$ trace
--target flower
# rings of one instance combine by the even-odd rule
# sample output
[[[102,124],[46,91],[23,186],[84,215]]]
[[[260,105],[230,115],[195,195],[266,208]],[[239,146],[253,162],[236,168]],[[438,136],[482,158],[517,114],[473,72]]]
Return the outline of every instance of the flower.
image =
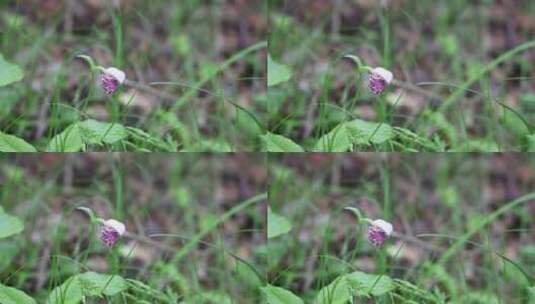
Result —
[[[118,86],[124,82],[126,77],[124,72],[116,68],[110,67],[111,68],[104,69],[103,72],[101,79],[101,84],[104,91],[108,94],[112,94],[117,90]]]
[[[382,245],[386,239],[388,237],[392,234],[393,230],[392,224],[383,220],[379,219],[371,222],[371,224],[368,229],[368,239],[371,244],[377,247]]]
[[[100,238],[104,244],[108,246],[108,247],[112,247],[125,232],[125,225],[119,221],[112,219],[103,222],[103,226],[101,230]]]
[[[393,79],[393,75],[390,71],[380,67],[372,69],[369,78],[369,89],[373,94],[378,95],[382,93],[385,89],[387,85],[391,83]]]

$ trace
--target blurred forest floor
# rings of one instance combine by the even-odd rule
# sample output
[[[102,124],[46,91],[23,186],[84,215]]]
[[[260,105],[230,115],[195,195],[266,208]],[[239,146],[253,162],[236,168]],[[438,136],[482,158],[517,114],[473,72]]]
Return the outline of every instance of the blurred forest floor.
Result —
[[[535,158],[530,155],[510,154],[505,155],[449,154],[385,154],[358,153],[354,154],[327,154],[270,156],[270,175],[269,198],[271,210],[289,219],[292,229],[288,235],[269,240],[269,274],[272,284],[294,291],[305,299],[312,299],[315,292],[341,274],[357,270],[369,273],[383,273],[392,277],[406,280],[430,292],[438,287],[452,303],[525,303],[535,275],[535,203],[533,190],[535,186]],[[342,208],[349,207],[359,208],[365,217],[387,220],[393,224],[396,234],[387,243],[384,251],[372,247],[366,239],[366,228],[358,225],[354,216]],[[527,194],[533,197],[497,217],[491,215]],[[455,244],[468,235],[467,243]]]
[[[249,120],[251,114],[261,122],[265,103],[265,52],[260,44],[264,41],[267,28],[265,5],[260,0],[205,1],[195,0],[169,1],[117,0],[113,1],[95,0],[80,1],[48,0],[0,1],[0,53],[9,61],[21,66],[25,75],[21,82],[0,90],[3,105],[0,111],[0,131],[23,138],[38,147],[46,146],[51,137],[75,121],[88,117],[101,121],[114,121],[148,132],[153,139],[169,143],[175,149],[200,151],[223,150],[256,151],[258,126]],[[99,64],[105,67],[113,66],[125,71],[128,79],[138,85],[124,87],[119,94],[110,97],[105,95],[90,78],[87,64],[74,57],[81,54],[89,55]],[[146,143],[136,143],[142,148],[155,149]],[[258,50],[241,53],[256,44]]]
[[[127,278],[135,278],[158,290],[173,292],[186,301],[201,301],[199,296],[205,296],[206,303],[217,295],[221,303],[233,298],[238,303],[251,303],[240,299],[254,299],[259,297],[258,281],[247,267],[233,257],[234,254],[254,266],[259,273],[265,273],[265,199],[238,211],[227,218],[225,214],[245,201],[265,193],[266,185],[265,158],[261,155],[196,155],[192,154],[124,155],[89,153],[82,155],[64,155],[56,154],[5,156],[0,159],[0,204],[6,212],[18,216],[24,223],[24,234],[0,241],[0,281],[41,298],[47,295],[50,288],[83,269],[105,273],[114,272]],[[114,218],[125,223],[129,234],[115,252],[100,244],[96,235],[91,235],[89,217],[74,209],[81,206],[89,207],[100,217],[105,219]],[[197,236],[200,242],[188,245]]]
[[[289,138],[309,149],[319,137],[341,122],[355,118],[376,122],[381,122],[410,130],[423,139],[433,141],[425,148],[401,137],[391,140],[396,144],[379,146],[359,146],[355,150],[404,150],[507,151],[528,150],[534,147],[529,140],[535,120],[535,89],[534,74],[535,50],[531,47],[510,57],[483,75],[478,74],[493,61],[513,49],[535,40],[535,2],[527,0],[511,1],[502,0],[476,1],[354,0],[327,1],[323,0],[270,0],[270,16],[269,53],[277,61],[288,66],[293,73],[291,79],[285,84],[269,88],[270,102],[269,126],[272,132]],[[352,62],[341,58],[349,54],[359,56],[364,63],[372,67],[380,66],[393,71],[396,82],[389,92],[378,97],[366,93],[364,77],[359,77]]]

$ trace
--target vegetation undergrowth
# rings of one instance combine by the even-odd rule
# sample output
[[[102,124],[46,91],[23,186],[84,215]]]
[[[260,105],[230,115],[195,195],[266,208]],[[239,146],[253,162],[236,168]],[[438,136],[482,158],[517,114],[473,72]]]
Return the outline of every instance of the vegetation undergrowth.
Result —
[[[524,20],[535,13],[535,4],[531,1],[517,1],[513,4],[497,1],[468,2],[464,1],[431,2],[405,1],[313,1],[314,5],[304,1],[270,0],[270,20],[268,74],[268,131],[263,138],[264,150],[273,152],[420,151],[426,152],[463,151],[531,151],[534,147],[533,77],[535,48],[533,22],[514,22],[510,16]],[[384,69],[394,76],[382,85],[373,69]]]
[[[38,3],[5,1],[0,4],[0,98],[3,106],[0,112],[0,152],[157,151],[171,152],[180,151],[260,151],[260,135],[265,133],[263,110],[266,98],[263,83],[265,72],[264,56],[266,44],[262,35],[265,30],[265,8],[252,1],[245,5],[229,2],[207,3],[197,0],[186,0],[179,3],[150,2],[136,0],[126,5],[117,5],[112,2],[75,3],[54,1]],[[237,8],[250,18],[258,20],[255,24],[244,24],[247,20],[236,18],[233,13]],[[110,69],[118,73],[120,79],[109,73]]]

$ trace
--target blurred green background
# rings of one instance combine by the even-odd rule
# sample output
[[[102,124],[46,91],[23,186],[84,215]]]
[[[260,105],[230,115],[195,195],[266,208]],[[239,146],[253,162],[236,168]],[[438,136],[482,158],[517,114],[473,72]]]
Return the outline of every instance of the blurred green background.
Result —
[[[178,1],[152,1],[130,0],[115,1],[29,0],[27,1],[0,1],[0,52],[8,61],[20,65],[26,75],[22,81],[1,89],[0,130],[24,139],[43,151],[51,138],[76,121],[91,118],[102,121],[119,123],[146,132],[130,132],[129,137],[116,145],[90,146],[87,150],[214,151],[247,151],[258,150],[258,135],[262,132],[265,108],[265,59],[266,6],[261,0],[213,1],[188,0]],[[125,70],[128,79],[143,87],[127,86],[111,97],[105,95],[90,77],[87,65],[74,57],[80,54],[90,55],[101,66],[112,66]]]
[[[288,233],[269,239],[268,271],[270,283],[287,289],[302,297],[306,303],[311,303],[319,290],[341,275],[355,271],[388,275],[394,279],[401,279],[418,286],[423,294],[442,294],[444,302],[412,298],[415,303],[529,303],[533,300],[535,245],[534,229],[535,225],[535,158],[530,155],[513,154],[495,155],[461,154],[325,154],[318,153],[307,155],[270,155],[269,205],[273,212],[286,218],[291,228]],[[366,224],[358,225],[354,215],[342,209],[348,206],[358,208],[367,218],[387,220],[392,223],[396,234],[377,250],[366,239]],[[358,303],[414,303],[395,297],[403,292],[400,286],[384,297],[358,298]]]
[[[72,275],[85,271],[116,274],[128,279],[135,279],[147,285],[158,297],[137,288],[128,290],[136,300],[129,299],[128,303],[247,303],[260,300],[259,287],[263,284],[266,263],[265,240],[265,197],[266,182],[265,157],[261,155],[159,154],[139,155],[87,153],[75,155],[50,154],[5,156],[0,158],[0,206],[8,213],[21,219],[24,224],[24,232],[0,241],[0,283],[25,291],[42,303],[52,290]],[[74,209],[80,206],[91,208],[100,217],[105,219],[114,218],[125,223],[129,234],[111,250],[101,244],[95,231],[91,232],[89,217]],[[117,298],[109,298],[107,303],[124,303],[124,296]]]
[[[529,0],[507,1],[482,1],[442,0],[438,1],[392,0],[377,1],[371,0],[269,0],[269,53],[274,60],[291,70],[291,78],[286,82],[269,88],[269,128],[272,133],[283,135],[311,151],[321,137],[342,123],[357,119],[380,123],[401,129],[393,129],[387,141],[353,142],[353,150],[364,151],[520,151],[533,149],[533,133],[535,94],[534,76],[535,44],[535,3]],[[341,58],[348,54],[357,55],[370,67],[380,66],[392,70],[397,82],[384,94],[378,97],[368,94],[366,75],[358,75],[352,61]],[[508,55],[508,51],[521,46],[526,49]],[[506,56],[496,65],[484,70],[501,56]],[[339,148],[347,152],[349,147]]]

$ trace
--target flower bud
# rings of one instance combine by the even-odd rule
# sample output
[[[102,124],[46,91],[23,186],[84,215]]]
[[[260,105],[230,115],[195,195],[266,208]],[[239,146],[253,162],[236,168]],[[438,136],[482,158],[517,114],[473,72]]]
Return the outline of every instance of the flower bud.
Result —
[[[378,95],[382,93],[385,89],[387,85],[391,83],[393,79],[393,73],[383,68],[378,67],[371,70],[369,78],[369,89],[373,94]]]
[[[391,223],[379,219],[372,222],[368,229],[368,239],[371,244],[377,247],[382,245],[387,238],[391,235],[393,231],[393,227]]]
[[[101,230],[100,239],[106,246],[111,247],[118,241],[119,237],[125,233],[125,225],[122,223],[113,219],[108,219],[110,220],[105,221]]]
[[[126,77],[124,72],[118,69],[111,67],[104,70],[101,77],[101,85],[104,91],[108,94],[112,94],[116,91],[120,84],[124,82]]]

